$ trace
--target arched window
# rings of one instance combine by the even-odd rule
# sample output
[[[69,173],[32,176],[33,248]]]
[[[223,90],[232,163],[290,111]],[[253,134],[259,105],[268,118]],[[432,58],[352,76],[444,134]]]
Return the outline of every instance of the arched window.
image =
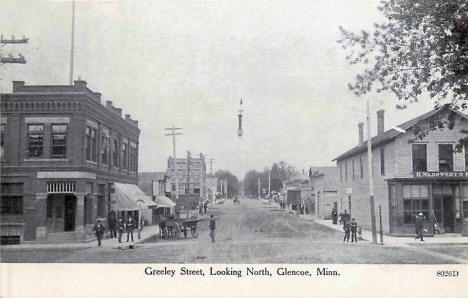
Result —
[[[114,139],[113,152],[113,163],[114,167],[119,167],[118,160],[119,152],[119,148],[118,143],[116,139]]]

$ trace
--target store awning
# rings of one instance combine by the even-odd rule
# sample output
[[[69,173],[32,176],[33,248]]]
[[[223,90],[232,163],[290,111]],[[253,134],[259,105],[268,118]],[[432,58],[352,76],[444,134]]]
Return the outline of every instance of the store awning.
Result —
[[[176,204],[171,200],[168,197],[164,196],[156,196],[156,198],[155,202],[157,206],[157,208],[171,208],[176,206]]]
[[[114,191],[111,195],[111,206],[113,210],[124,211],[129,211],[156,207],[156,205],[138,186],[134,184],[118,183],[114,183]]]

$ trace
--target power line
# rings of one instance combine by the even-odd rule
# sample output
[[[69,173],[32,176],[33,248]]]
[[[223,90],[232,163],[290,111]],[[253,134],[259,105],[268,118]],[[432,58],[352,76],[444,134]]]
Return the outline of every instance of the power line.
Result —
[[[175,137],[178,135],[182,135],[182,133],[180,132],[176,132],[182,130],[182,128],[177,128],[173,126],[174,127],[169,128],[165,128],[164,130],[168,130],[172,132],[170,133],[165,134],[165,136],[172,136],[173,144],[173,164],[175,176],[176,199],[176,204],[179,197],[178,178],[177,166],[176,159],[176,141]]]

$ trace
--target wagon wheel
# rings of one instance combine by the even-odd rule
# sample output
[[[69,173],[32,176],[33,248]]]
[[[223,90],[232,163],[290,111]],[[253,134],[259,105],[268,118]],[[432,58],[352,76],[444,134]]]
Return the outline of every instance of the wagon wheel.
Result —
[[[191,234],[193,238],[197,238],[199,234],[199,229],[198,231],[197,226],[192,226],[191,229]]]

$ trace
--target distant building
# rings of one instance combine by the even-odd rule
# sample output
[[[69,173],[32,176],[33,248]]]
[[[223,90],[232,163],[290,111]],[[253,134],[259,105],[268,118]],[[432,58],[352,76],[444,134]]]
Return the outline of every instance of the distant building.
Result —
[[[147,195],[151,197],[153,201],[156,205],[156,207],[152,209],[151,216],[147,216],[144,218],[151,219],[151,224],[157,224],[162,216],[166,216],[170,214],[175,212],[175,203],[166,196],[170,196],[169,189],[167,185],[167,176],[165,172],[145,172],[143,173],[139,173],[138,178],[138,185]]]
[[[375,194],[375,210],[377,221],[379,221],[378,207],[381,207],[383,227],[384,231],[396,235],[414,235],[415,216],[422,212],[429,233],[433,233],[433,227],[436,222],[442,233],[457,233],[468,234],[468,147],[459,152],[453,149],[461,138],[467,136],[460,131],[468,129],[467,115],[445,106],[421,115],[387,131],[384,130],[384,110],[377,111],[377,135],[372,138],[372,165]],[[359,127],[359,142],[357,146],[345,152],[336,158],[339,182],[338,195],[343,202],[347,202],[350,213],[364,228],[370,228],[371,223],[368,185],[367,141],[363,141],[363,123]],[[445,121],[450,118],[454,120],[453,130],[446,128],[442,130],[433,125],[436,121]],[[428,133],[422,138],[417,138],[418,132]]]
[[[206,190],[206,164],[204,156],[200,153],[199,157],[191,157],[190,159],[184,158],[176,158],[175,160],[171,157],[168,158],[168,164],[166,174],[168,178],[167,183],[169,186],[171,199],[176,202],[176,204],[187,209],[192,209],[198,206],[202,198],[205,198]],[[178,179],[179,199],[176,201],[176,174]]]
[[[131,202],[124,192],[132,187],[119,191],[114,184],[135,186],[137,182],[139,134],[138,122],[131,119],[129,114],[122,118],[121,109],[113,107],[112,102],[107,101],[105,106],[101,104],[101,94],[88,89],[85,81],[75,81],[73,85],[27,85],[22,81],[13,81],[13,93],[1,93],[1,235],[3,243],[21,241],[55,242],[60,241],[83,241],[93,236],[92,228],[96,218],[101,218],[105,224],[110,210],[138,211],[139,205],[135,202]],[[117,201],[110,198],[116,193],[122,194]],[[125,208],[121,209],[126,200]]]
[[[304,171],[297,173],[287,181],[283,181],[283,189],[288,193],[289,189],[289,194],[287,200],[288,204],[292,205],[292,208],[304,213],[312,213],[313,207],[313,202],[312,198],[313,193],[309,178]],[[300,203],[297,198],[292,199],[293,190],[298,190],[300,193]]]
[[[310,180],[312,191],[312,199],[313,205],[312,212],[318,217],[328,219],[330,218],[332,210],[335,209],[339,212],[345,209],[342,199],[338,199],[338,192],[337,167],[311,167],[309,171]]]

